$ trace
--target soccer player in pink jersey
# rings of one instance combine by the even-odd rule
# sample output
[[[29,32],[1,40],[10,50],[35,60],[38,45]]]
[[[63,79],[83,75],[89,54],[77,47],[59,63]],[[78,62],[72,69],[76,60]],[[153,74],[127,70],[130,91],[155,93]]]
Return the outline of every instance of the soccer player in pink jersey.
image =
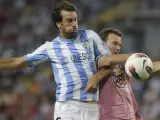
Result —
[[[100,91],[99,98],[99,106],[100,116],[100,120],[142,120],[142,118],[138,112],[137,109],[137,105],[135,97],[133,92],[132,91],[130,82],[130,78],[126,75],[124,66],[122,63],[111,68],[101,70],[98,72],[89,80],[88,85],[86,88],[86,91],[90,92],[94,90],[97,86],[98,81],[99,83],[99,87]],[[105,28],[100,32],[100,36],[110,50],[111,54],[119,54],[122,44],[122,33],[118,30],[110,28]],[[160,62],[154,62],[154,68],[156,64],[156,67],[153,72],[160,70]]]
[[[116,65],[115,67],[109,76],[106,77],[107,80],[102,80],[99,85],[100,90],[99,103],[99,108],[101,116],[100,120],[140,120],[141,118],[138,112],[137,111],[137,107],[135,98],[131,88],[130,80],[128,76],[126,75],[124,65],[120,64],[121,65]],[[100,35],[102,39],[106,44],[110,50],[111,52],[111,54],[119,54],[122,44],[122,35],[120,31],[113,29],[103,29],[100,33]]]

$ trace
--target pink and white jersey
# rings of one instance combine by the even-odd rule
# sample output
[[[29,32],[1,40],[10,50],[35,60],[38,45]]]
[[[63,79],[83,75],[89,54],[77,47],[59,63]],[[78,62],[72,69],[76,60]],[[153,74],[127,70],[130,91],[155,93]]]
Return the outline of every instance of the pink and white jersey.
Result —
[[[100,82],[100,89],[99,104],[100,116],[100,120],[141,120],[141,118],[137,112],[136,101],[133,93],[131,89],[130,80],[126,74],[125,72],[124,65],[117,65],[110,75],[106,78]],[[136,119],[135,117],[137,113],[140,119]]]

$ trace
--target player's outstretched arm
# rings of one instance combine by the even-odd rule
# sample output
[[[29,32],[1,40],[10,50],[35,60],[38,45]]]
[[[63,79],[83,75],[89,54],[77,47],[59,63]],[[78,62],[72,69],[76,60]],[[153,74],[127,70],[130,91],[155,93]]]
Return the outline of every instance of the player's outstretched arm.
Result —
[[[39,62],[40,63],[45,62],[43,61],[48,61],[49,59],[47,52],[47,45],[45,44],[43,44],[30,54],[25,55],[25,56],[13,58],[8,58],[0,59],[0,70],[10,70],[23,68],[29,66],[33,66]]]
[[[0,59],[0,70],[11,70],[23,68],[29,66],[27,63],[27,60],[23,57],[18,57],[14,58],[8,58]]]
[[[98,63],[98,67],[100,68],[104,68],[112,65],[121,64],[125,63],[129,56],[133,54],[119,54],[117,55],[103,56],[99,58]]]

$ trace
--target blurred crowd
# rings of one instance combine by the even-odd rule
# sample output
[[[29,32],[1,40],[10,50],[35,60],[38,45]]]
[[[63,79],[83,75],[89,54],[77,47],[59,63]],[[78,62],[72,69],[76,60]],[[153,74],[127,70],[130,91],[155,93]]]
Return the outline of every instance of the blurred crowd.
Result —
[[[0,74],[0,120],[52,120],[53,116],[55,97],[55,87],[56,87],[50,66],[47,62],[44,65],[33,68],[26,68],[21,70],[11,71],[1,71]],[[1,0],[0,3],[0,52],[1,58],[6,58],[11,57],[22,56],[26,54],[31,52],[46,41],[51,40],[53,36],[57,33],[52,30],[51,15],[48,7],[53,1],[48,1],[46,2],[42,0]]]
[[[26,68],[21,70],[7,71],[0,71],[0,120],[52,120],[54,108],[55,96],[55,87],[56,87],[52,73],[51,67],[47,62],[34,68]],[[58,34],[56,29],[53,25],[51,19],[51,13],[53,5],[59,0],[0,0],[0,54],[1,58],[6,58],[11,57],[22,56],[35,50],[38,46],[42,45],[46,41],[50,41]],[[137,99],[139,111],[145,120],[160,120],[160,75],[158,74],[147,81],[132,81],[132,87],[135,93]],[[102,19],[98,20],[97,24],[92,20],[97,18],[97,16],[107,10],[115,6],[116,6],[122,2],[126,2],[126,0],[87,0],[69,0],[77,5],[78,9],[78,13],[80,21],[79,22],[81,28],[86,28],[93,29],[97,32],[105,26],[112,27],[112,26],[116,27],[117,23],[114,22],[110,23],[111,17],[108,22],[108,18],[104,18],[106,21]],[[138,0],[142,3],[141,7],[149,9],[160,9],[160,0]],[[129,30],[125,30],[127,31],[124,35],[132,34],[137,35],[133,27]],[[141,50],[136,43],[134,50]],[[129,51],[124,46],[123,51]],[[133,2],[137,2],[137,0],[129,0]],[[119,24],[117,28],[121,30]],[[124,39],[129,39],[129,37],[124,37]],[[123,27],[122,30],[125,31]]]

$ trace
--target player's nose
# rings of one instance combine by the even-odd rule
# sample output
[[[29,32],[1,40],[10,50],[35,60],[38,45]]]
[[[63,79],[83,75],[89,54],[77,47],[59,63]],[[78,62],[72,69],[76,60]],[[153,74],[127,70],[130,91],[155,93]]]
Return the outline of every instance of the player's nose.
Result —
[[[117,50],[119,53],[120,49],[120,48],[118,48]]]
[[[77,25],[77,21],[73,21],[72,24],[72,26],[76,27]]]
[[[116,47],[117,52],[118,50],[119,52],[121,48],[118,44]]]

